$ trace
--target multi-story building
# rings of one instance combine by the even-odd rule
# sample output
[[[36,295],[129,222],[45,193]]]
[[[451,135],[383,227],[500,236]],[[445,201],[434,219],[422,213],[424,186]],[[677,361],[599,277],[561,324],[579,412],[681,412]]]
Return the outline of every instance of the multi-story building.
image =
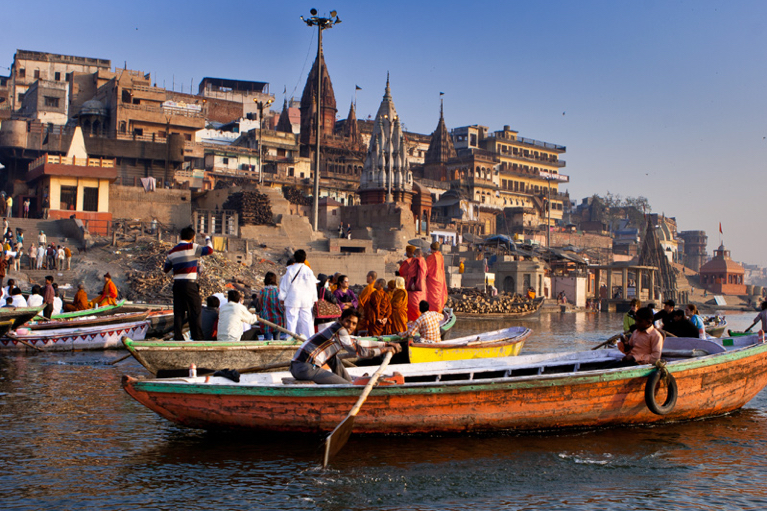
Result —
[[[684,241],[684,253],[683,264],[694,271],[699,271],[700,267],[708,261],[707,248],[708,239],[705,231],[684,231],[678,234]]]
[[[69,81],[74,73],[94,73],[100,70],[108,71],[111,66],[110,60],[87,57],[82,57],[23,50],[18,49],[14,57],[9,79],[9,97],[12,111],[16,111],[21,107],[25,93],[36,80],[43,80],[54,82],[65,83]]]

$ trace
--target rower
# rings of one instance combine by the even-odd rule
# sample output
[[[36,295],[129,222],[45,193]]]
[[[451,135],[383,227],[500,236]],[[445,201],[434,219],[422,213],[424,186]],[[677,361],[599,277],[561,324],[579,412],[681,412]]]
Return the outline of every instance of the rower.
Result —
[[[396,343],[390,343],[375,341],[363,341],[351,337],[361,316],[360,312],[354,306],[343,310],[340,318],[327,328],[319,332],[303,343],[294,355],[290,365],[290,372],[296,380],[311,381],[320,384],[346,384],[352,381],[338,356],[342,349],[361,358],[371,358],[387,352],[398,353],[402,348]]]
[[[429,303],[424,300],[419,303],[419,310],[421,314],[416,320],[410,323],[407,331],[397,334],[403,338],[410,338],[417,332],[419,333],[421,342],[441,342],[440,326],[440,322],[443,318],[443,314],[435,311],[429,311]]]

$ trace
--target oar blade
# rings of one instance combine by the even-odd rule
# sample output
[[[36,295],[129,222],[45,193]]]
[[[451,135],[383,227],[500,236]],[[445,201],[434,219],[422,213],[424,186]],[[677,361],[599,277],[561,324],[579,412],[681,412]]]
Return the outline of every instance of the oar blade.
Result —
[[[323,468],[327,468],[330,462],[331,458],[335,456],[343,447],[347,442],[352,432],[354,424],[355,415],[349,415],[326,437],[325,446],[325,453],[323,463]]]

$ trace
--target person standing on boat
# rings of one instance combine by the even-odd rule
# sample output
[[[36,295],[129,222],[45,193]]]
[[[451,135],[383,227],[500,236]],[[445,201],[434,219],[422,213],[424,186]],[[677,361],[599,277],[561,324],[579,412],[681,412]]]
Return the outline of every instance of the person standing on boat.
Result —
[[[202,305],[197,278],[198,261],[200,257],[212,254],[214,250],[210,237],[206,237],[206,245],[202,246],[194,243],[195,229],[191,225],[182,229],[180,233],[181,240],[174,248],[169,251],[163,270],[166,274],[173,270],[174,340],[183,340],[182,326],[187,317],[189,322],[190,335],[193,340],[203,340],[203,336],[201,324],[201,311]]]
[[[366,281],[367,285],[360,293],[358,297],[359,309],[363,310],[371,294],[375,291],[376,287],[375,284],[377,280],[377,272],[373,271],[369,271],[366,277]]]
[[[261,289],[257,299],[259,304],[262,318],[283,328],[285,323],[283,308],[279,300],[279,289],[277,285],[277,275],[273,272],[267,272],[264,278],[264,288]],[[265,340],[270,340],[279,339],[280,332],[274,328],[263,325],[262,328]]]
[[[387,352],[398,353],[402,348],[396,343],[389,343],[377,341],[364,341],[350,337],[356,328],[361,313],[355,308],[347,308],[342,313],[340,318],[329,327],[314,335],[302,344],[293,357],[290,364],[290,372],[296,380],[305,381],[313,381],[319,384],[347,384],[352,380],[337,355],[343,350],[360,358],[371,358]]]
[[[219,307],[218,331],[216,339],[219,341],[240,341],[244,332],[243,324],[255,325],[258,321],[258,316],[249,312],[247,308],[241,303],[242,298],[238,290],[229,290],[227,294],[227,303]]]
[[[448,292],[446,282],[444,262],[444,257],[440,250],[440,243],[435,241],[430,246],[431,251],[430,255],[426,258],[426,284],[427,300],[429,303],[431,311],[442,312],[448,297]]]
[[[761,320],[761,329],[763,332],[767,332],[767,300],[763,300],[761,304],[761,310],[754,320],[754,321],[745,331],[749,331]]]
[[[661,358],[663,346],[663,337],[659,331],[653,327],[653,316],[652,312],[649,308],[645,307],[637,310],[635,314],[635,330],[628,340],[623,335],[617,345],[619,350],[625,354],[620,364],[629,366],[634,365],[649,364],[653,364]]]
[[[408,297],[408,321],[414,321],[420,316],[419,302],[426,299],[426,275],[427,269],[425,260],[421,256],[421,251],[413,246],[409,244],[406,248],[406,253],[407,259],[400,264],[399,273],[405,280]]]
[[[419,303],[419,307],[421,314],[414,322],[410,323],[409,327],[406,332],[398,333],[399,337],[405,338],[409,338],[414,336],[416,332],[420,334],[420,338],[422,342],[441,342],[440,322],[443,318],[443,314],[439,312],[429,310],[429,303],[424,300]]]
[[[317,280],[311,268],[306,265],[306,253],[302,248],[294,253],[294,263],[288,267],[280,282],[278,298],[283,302],[287,330],[297,333],[307,339],[312,336],[314,330],[312,308],[318,299],[316,284]]]
[[[386,284],[385,279],[378,279],[375,283],[375,290],[371,295],[365,306],[364,313],[368,336],[380,336],[384,334],[386,325],[388,323],[391,312],[391,304],[385,290]]]

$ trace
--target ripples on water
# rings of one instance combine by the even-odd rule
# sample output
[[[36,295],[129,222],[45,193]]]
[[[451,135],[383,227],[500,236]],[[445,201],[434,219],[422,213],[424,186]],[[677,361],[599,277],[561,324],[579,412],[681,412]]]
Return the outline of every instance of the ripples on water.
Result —
[[[767,504],[764,461],[767,451],[767,403],[764,392],[740,411],[729,416],[683,424],[519,435],[507,434],[455,436],[352,438],[327,472],[319,468],[321,437],[197,431],[174,426],[132,400],[119,388],[121,374],[146,374],[132,359],[115,366],[107,364],[121,353],[97,353],[0,355],[0,463],[0,509],[300,509],[647,509],[763,509]],[[521,323],[537,331],[526,346],[525,352],[586,349],[618,332],[620,314],[547,314]],[[509,325],[500,321],[459,321],[453,336],[468,335]],[[749,324],[752,314],[728,318],[738,328]]]

